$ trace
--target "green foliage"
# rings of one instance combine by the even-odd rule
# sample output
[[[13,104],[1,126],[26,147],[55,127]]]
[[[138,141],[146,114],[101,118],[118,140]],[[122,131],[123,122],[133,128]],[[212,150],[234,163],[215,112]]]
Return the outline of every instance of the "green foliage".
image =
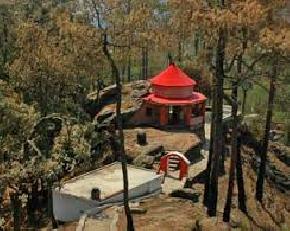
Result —
[[[32,131],[34,124],[39,117],[39,113],[35,109],[33,106],[29,106],[22,103],[19,95],[12,91],[12,89],[8,87],[6,83],[0,80],[0,93],[1,91],[0,100],[0,140],[1,148],[0,152],[5,150],[9,150],[9,152],[20,152],[23,143],[29,136]]]
[[[0,79],[9,79],[8,75],[7,66],[8,62],[12,60],[14,51],[15,36],[14,31],[14,22],[12,13],[9,7],[4,5],[0,7],[0,35],[1,33],[0,40]]]
[[[185,72],[186,73],[195,80],[197,81],[198,85],[198,89],[195,89],[203,93],[209,97],[211,97],[212,83],[212,76],[210,72],[199,62],[197,61],[193,62],[187,61],[182,65],[183,69]]]
[[[78,156],[86,156],[90,154],[90,140],[88,140],[86,136],[87,132],[87,127],[86,125],[74,124],[68,119],[66,119],[66,120],[59,136],[55,139],[54,144],[53,151],[52,149],[53,156],[57,158],[62,156],[65,157],[70,157],[70,158]]]
[[[42,10],[40,19],[35,18],[31,21],[20,23],[16,31],[17,39],[16,43],[17,47],[17,55],[9,67],[11,82],[18,91],[23,93],[24,101],[28,103],[37,102],[38,107],[43,116],[53,112],[60,112],[67,108],[62,105],[67,106],[68,113],[75,113],[74,105],[81,104],[89,90],[94,90],[102,59],[100,34],[97,29],[83,23],[75,22],[71,20],[72,15],[64,10],[54,10],[52,11]]]
[[[257,113],[262,116],[266,114],[267,103],[268,101],[267,81],[265,80],[260,83],[263,87],[255,85],[254,85],[253,89],[249,90],[247,94],[247,101],[245,111],[247,113]],[[285,86],[283,82],[281,82],[277,87],[273,116],[273,122],[280,123],[285,123],[287,122],[287,118],[289,118],[290,92],[290,85],[286,84]],[[239,97],[242,102],[243,96],[242,90],[241,89],[239,92]]]
[[[247,97],[245,111],[247,113],[253,113],[257,112],[265,114],[265,109],[267,108],[267,104],[268,92],[263,88],[262,88],[259,86],[254,85],[253,89],[249,90],[247,93]],[[239,97],[242,101],[243,97],[243,94],[242,89],[240,89],[239,93]]]

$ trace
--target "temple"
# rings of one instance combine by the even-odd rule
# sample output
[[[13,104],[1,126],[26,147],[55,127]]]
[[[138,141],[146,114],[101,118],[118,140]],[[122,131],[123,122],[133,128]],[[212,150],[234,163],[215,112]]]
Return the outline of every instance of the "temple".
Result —
[[[205,112],[205,105],[206,97],[201,93],[193,91],[197,85],[196,81],[195,81],[188,76],[179,68],[174,64],[170,64],[168,68],[150,80],[151,89],[150,93],[143,97],[143,104],[141,109],[135,116],[135,118],[147,124],[156,125],[162,127],[186,127],[194,129],[196,127],[204,124]]]

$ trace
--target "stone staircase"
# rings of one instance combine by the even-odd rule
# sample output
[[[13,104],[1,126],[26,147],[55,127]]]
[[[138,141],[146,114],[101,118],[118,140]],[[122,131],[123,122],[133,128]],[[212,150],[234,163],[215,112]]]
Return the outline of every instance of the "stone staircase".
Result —
[[[169,158],[168,161],[168,170],[170,171],[174,171],[178,170],[179,165],[179,161],[178,157],[175,157],[173,156]]]

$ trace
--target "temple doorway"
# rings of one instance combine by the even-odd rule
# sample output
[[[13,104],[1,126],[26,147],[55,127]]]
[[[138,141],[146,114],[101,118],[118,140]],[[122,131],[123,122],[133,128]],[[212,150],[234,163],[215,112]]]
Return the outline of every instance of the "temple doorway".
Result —
[[[169,113],[168,119],[169,125],[173,125],[184,124],[184,117],[182,107],[178,106],[169,106],[168,115]]]

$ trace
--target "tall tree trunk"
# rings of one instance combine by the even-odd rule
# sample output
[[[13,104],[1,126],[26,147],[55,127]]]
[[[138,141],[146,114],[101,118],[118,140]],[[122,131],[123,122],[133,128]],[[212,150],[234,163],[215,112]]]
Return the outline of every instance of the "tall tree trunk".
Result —
[[[216,53],[216,72],[215,79],[216,83],[214,89],[215,87],[215,96],[213,99],[215,106],[215,115],[213,119],[214,127],[213,137],[210,138],[214,140],[213,141],[212,164],[210,176],[210,184],[208,209],[207,212],[209,216],[216,216],[217,203],[218,193],[218,179],[219,165],[219,161],[223,147],[223,138],[222,140],[223,132],[223,91],[224,75],[225,41],[225,30],[220,28],[219,32],[217,48]]]
[[[5,22],[3,26],[3,30],[4,42],[3,57],[3,64],[5,65],[7,63],[8,59],[8,29],[7,22]]]
[[[142,48],[142,57],[141,61],[142,59],[141,66],[141,79],[144,80],[146,76],[146,55],[145,48]]]
[[[148,55],[148,48],[146,44],[145,53],[145,79],[149,78],[148,77],[148,68],[149,64]]]
[[[223,127],[222,144],[222,149],[219,162],[219,176],[221,176],[225,175],[225,163],[226,155],[225,157],[226,152],[225,141],[227,133],[225,125],[223,123]]]
[[[20,197],[19,193],[17,192],[15,192],[12,196],[13,215],[14,223],[14,231],[20,231],[21,229],[21,201],[19,197]]]
[[[124,64],[123,66],[122,64],[121,75],[121,82],[124,83],[125,83],[125,76],[126,68],[126,64]]]
[[[214,122],[216,113],[215,104],[215,100],[213,100],[211,116],[211,129],[210,140],[209,153],[209,157],[207,162],[206,171],[205,181],[204,190],[204,195],[203,202],[204,206],[208,207],[209,201],[209,195],[210,181],[210,177],[212,162],[213,143],[213,139],[215,126]],[[214,98],[214,90],[212,93],[212,98]]]
[[[278,60],[276,56],[272,67],[272,72],[270,76],[270,87],[268,99],[268,103],[266,121],[265,130],[263,139],[262,144],[260,156],[261,160],[256,185],[256,196],[255,194],[256,199],[260,202],[262,202],[263,196],[263,186],[265,175],[266,169],[267,155],[269,139],[270,126],[271,126],[273,110],[274,106],[275,88],[275,86],[277,71]]]
[[[238,108],[237,99],[238,81],[233,81],[232,84],[232,96],[231,94],[232,102],[232,109],[231,113],[232,121],[231,144],[231,158],[229,176],[228,189],[226,203],[224,208],[223,219],[224,222],[229,222],[230,218],[232,199],[232,195],[234,187],[235,175],[236,162],[237,154],[237,145],[238,125],[238,119],[237,114]]]
[[[234,187],[235,173],[235,168],[236,170],[237,177],[238,195],[239,207],[243,213],[247,212],[245,201],[245,197],[243,177],[241,158],[241,142],[240,137],[238,133],[239,125],[239,121],[237,113],[238,113],[238,81],[240,80],[242,73],[242,62],[243,54],[239,54],[237,62],[237,70],[238,76],[237,80],[232,82],[232,96],[231,94],[232,102],[232,109],[231,113],[232,121],[231,147],[231,160],[229,178],[228,192],[227,199],[224,210],[223,219],[225,222],[229,222],[230,218],[231,207],[232,193]],[[246,49],[246,42],[243,42],[243,48]]]
[[[247,97],[247,90],[243,90],[243,94],[242,109],[242,115],[246,114],[245,113],[245,108]]]
[[[199,36],[199,32],[196,32],[194,36],[194,44],[195,56],[197,56],[199,52],[199,41],[200,43]]]
[[[182,52],[182,46],[181,41],[180,41],[178,43],[178,61],[181,62]],[[181,38],[179,38],[180,40],[181,40]]]
[[[52,229],[57,229],[58,227],[57,221],[55,219],[53,212],[53,182],[52,177],[48,177],[50,178],[47,178],[47,214],[50,219],[51,219],[52,225]]]
[[[238,204],[239,208],[242,212],[246,214],[247,212],[246,202],[245,201],[246,199],[244,187],[243,173],[241,155],[241,136],[239,130],[236,139],[237,139],[236,148],[237,152],[236,155],[237,155],[236,162],[236,175],[237,179],[238,197]],[[237,68],[238,77],[242,79],[242,68],[243,54],[238,55]],[[238,102],[238,89],[237,87],[234,93],[235,93],[235,100],[237,104]],[[244,40],[242,45],[244,51],[247,47],[247,42],[248,41]],[[241,121],[237,120],[237,124],[233,125],[238,127],[238,131],[240,128],[240,122]],[[243,29],[243,35],[245,38],[246,33],[246,29]],[[236,114],[238,111],[238,104],[236,110],[237,108]]]
[[[142,50],[142,62],[141,66],[142,64],[141,69],[141,79],[143,80],[147,79],[148,75],[148,49],[147,47],[143,47]]]
[[[127,230],[130,231],[134,231],[134,227],[133,218],[130,210],[129,203],[129,185],[128,178],[127,159],[125,153],[124,143],[123,124],[121,111],[122,99],[122,85],[121,83],[119,71],[107,48],[107,37],[105,33],[104,35],[103,47],[103,51],[105,55],[109,61],[112,68],[114,70],[116,86],[117,90],[116,117],[116,125],[118,132],[119,145],[120,145],[118,149],[118,153],[121,159],[122,166],[123,182],[123,201],[124,205],[125,213],[127,217]]]
[[[243,171],[242,167],[241,150],[241,136],[242,135],[238,134],[237,141],[237,151],[236,170],[237,184],[238,192],[238,204],[239,208],[243,213],[247,214],[246,197],[244,187]]]

